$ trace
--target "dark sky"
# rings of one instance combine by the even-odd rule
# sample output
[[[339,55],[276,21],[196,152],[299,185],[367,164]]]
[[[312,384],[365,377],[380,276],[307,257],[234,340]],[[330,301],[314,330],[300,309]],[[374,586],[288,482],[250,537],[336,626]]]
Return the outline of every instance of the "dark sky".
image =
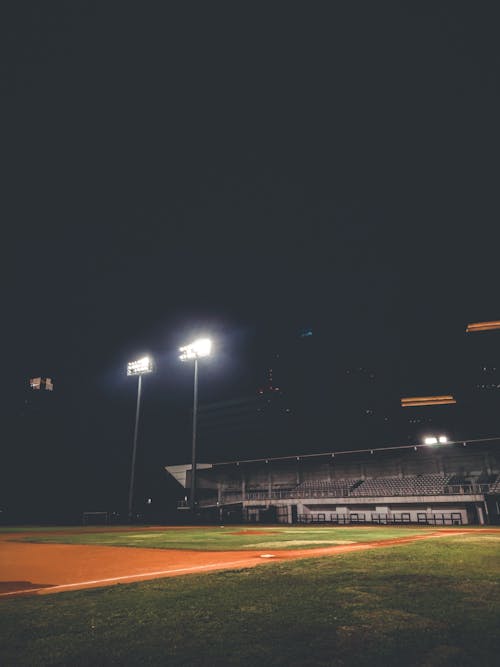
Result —
[[[457,369],[466,321],[498,318],[499,121],[500,115],[498,20],[497,3],[303,2],[77,2],[12,2],[2,8],[0,48],[1,154],[4,322],[7,389],[38,373],[54,376],[59,390],[91,432],[114,429],[106,401],[129,401],[132,390],[122,374],[125,362],[146,350],[157,355],[163,375],[153,381],[172,404],[189,396],[189,379],[176,362],[176,348],[198,332],[212,333],[218,342],[219,356],[207,372],[213,397],[242,393],[253,383],[255,354],[267,355],[277,340],[310,325],[328,341],[328,357],[385,367],[393,385],[404,386],[443,385]]]

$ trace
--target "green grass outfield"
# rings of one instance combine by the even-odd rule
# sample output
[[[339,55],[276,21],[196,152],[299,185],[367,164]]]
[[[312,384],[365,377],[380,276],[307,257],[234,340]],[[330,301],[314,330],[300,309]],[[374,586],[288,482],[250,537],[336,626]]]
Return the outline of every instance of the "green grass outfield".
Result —
[[[399,538],[429,533],[429,528],[385,527],[295,527],[289,526],[253,527],[247,526],[207,527],[197,527],[182,529],[135,530],[106,532],[92,532],[90,528],[80,529],[71,528],[67,534],[57,533],[46,535],[39,534],[18,538],[23,541],[37,542],[137,547],[205,550],[212,551],[246,549],[251,550],[274,549],[296,549],[324,547],[361,542]]]
[[[496,667],[500,653],[500,536],[477,533],[372,550],[320,558],[268,564],[253,569],[187,576],[78,592],[0,600],[0,665],[10,666],[167,665],[171,667],[248,667],[256,665],[297,667],[404,666]]]

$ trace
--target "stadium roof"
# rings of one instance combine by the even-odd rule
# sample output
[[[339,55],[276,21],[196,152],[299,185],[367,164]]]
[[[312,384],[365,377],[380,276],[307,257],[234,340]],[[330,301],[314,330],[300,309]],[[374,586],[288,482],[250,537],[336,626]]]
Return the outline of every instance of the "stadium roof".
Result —
[[[255,459],[237,460],[220,462],[212,464],[213,466],[236,465],[276,461],[297,460],[322,457],[328,457],[332,458],[345,455],[353,455],[367,453],[374,454],[382,452],[410,450],[434,450],[445,449],[451,445],[459,445],[466,446],[488,442],[496,441],[500,441],[500,436],[486,438],[469,440],[449,441],[445,444],[437,444],[433,445],[419,444],[403,445],[375,448],[370,448],[355,450],[333,451],[311,454],[298,454],[286,456],[274,457],[268,457]]]

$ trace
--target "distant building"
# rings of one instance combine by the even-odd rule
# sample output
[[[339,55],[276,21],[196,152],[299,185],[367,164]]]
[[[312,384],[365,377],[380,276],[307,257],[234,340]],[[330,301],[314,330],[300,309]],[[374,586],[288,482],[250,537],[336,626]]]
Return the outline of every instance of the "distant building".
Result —
[[[36,390],[44,389],[49,391],[53,391],[53,383],[52,379],[48,377],[44,378],[40,377],[36,377],[34,378],[30,378],[29,383],[31,389]]]

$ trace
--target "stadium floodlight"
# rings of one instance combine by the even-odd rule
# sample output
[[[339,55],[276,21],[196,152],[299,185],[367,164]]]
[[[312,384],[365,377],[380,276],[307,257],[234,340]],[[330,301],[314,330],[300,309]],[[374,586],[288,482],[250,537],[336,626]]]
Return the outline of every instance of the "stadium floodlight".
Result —
[[[445,444],[448,442],[448,437],[444,435],[439,435],[441,436],[428,436],[424,438],[424,444],[426,445]]]
[[[151,357],[145,355],[145,357],[127,364],[127,376],[132,376],[145,374],[153,371],[153,366]]]
[[[201,357],[207,356],[211,354],[212,343],[210,339],[198,339],[192,343],[178,349],[182,353],[179,357],[181,361],[195,360]]]
[[[129,520],[132,520],[133,493],[134,487],[135,467],[137,444],[140,410],[142,383],[142,375],[153,372],[153,362],[151,356],[146,356],[137,360],[127,363],[127,376],[138,376],[138,381],[137,400],[134,432],[132,458],[130,484],[129,488],[128,509]]]
[[[197,420],[198,396],[198,359],[210,355],[212,348],[212,344],[211,340],[207,338],[203,338],[180,348],[181,355],[179,357],[181,361],[187,361],[194,360],[194,383],[193,406],[192,443],[192,453],[190,503],[191,511],[194,513],[196,506],[196,442]]]

